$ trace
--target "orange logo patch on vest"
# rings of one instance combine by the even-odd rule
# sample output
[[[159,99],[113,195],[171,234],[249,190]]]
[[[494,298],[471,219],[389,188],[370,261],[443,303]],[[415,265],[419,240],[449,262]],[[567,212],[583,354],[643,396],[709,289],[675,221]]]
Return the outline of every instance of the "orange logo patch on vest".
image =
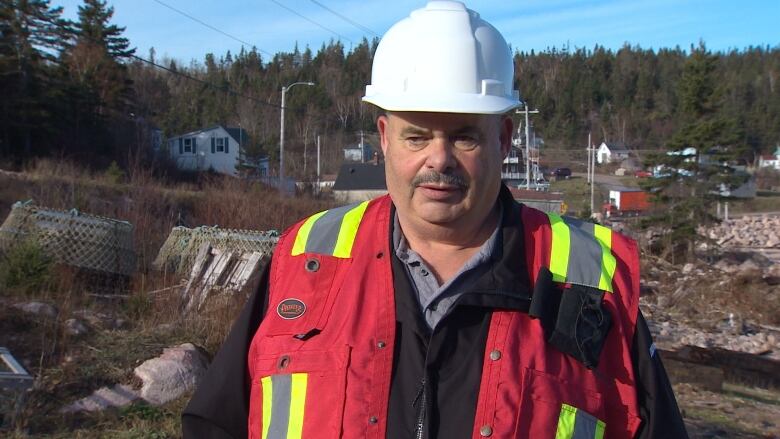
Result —
[[[287,320],[294,319],[298,318],[304,314],[306,310],[306,305],[300,300],[292,298],[281,301],[277,307],[277,312],[280,317]]]

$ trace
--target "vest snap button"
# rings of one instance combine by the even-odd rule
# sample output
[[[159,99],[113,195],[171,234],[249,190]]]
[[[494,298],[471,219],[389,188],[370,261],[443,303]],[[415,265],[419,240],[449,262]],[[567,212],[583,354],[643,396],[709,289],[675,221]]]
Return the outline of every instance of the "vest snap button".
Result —
[[[277,366],[280,370],[286,369],[290,362],[290,360],[289,356],[285,355],[279,359]]]
[[[311,258],[306,261],[305,265],[305,269],[310,272],[314,272],[318,271],[320,267],[320,263],[317,259]]]
[[[386,347],[386,343],[384,341],[381,341],[377,342],[377,346],[380,350],[381,349]]]
[[[480,435],[483,437],[488,437],[492,435],[492,429],[489,425],[485,425],[480,428]]]
[[[371,416],[369,419],[369,423],[374,424],[378,423],[378,418],[374,416]]]
[[[490,359],[494,361],[496,361],[500,359],[501,357],[501,352],[498,350],[492,350],[489,355]]]

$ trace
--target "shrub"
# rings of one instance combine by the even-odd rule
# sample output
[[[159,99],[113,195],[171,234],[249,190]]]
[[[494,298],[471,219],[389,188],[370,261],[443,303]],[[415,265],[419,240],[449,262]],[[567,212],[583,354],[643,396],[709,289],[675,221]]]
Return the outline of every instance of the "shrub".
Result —
[[[111,163],[104,173],[106,180],[111,184],[115,185],[123,182],[125,177],[125,173],[118,165],[116,161],[112,161]]]
[[[48,256],[35,239],[26,239],[9,249],[0,259],[0,285],[4,286],[6,290],[28,295],[47,286],[51,278],[51,271],[53,264],[52,258]]]

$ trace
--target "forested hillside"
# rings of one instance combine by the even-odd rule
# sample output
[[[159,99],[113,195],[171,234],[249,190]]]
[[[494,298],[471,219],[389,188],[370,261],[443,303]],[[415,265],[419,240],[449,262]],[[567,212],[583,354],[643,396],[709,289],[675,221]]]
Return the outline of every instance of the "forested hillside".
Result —
[[[18,163],[35,156],[71,157],[101,168],[114,160],[124,164],[131,158],[148,159],[149,129],[159,128],[168,136],[217,124],[243,127],[252,137],[245,150],[249,157],[268,154],[275,163],[278,148],[281,87],[299,81],[313,81],[315,87],[297,87],[288,93],[286,120],[290,174],[302,176],[304,148],[308,157],[306,174],[314,172],[313,153],[317,134],[322,136],[326,172],[336,170],[341,148],[357,141],[359,130],[373,131],[375,110],[359,102],[370,76],[371,58],[378,42],[365,40],[350,50],[334,41],[319,48],[298,48],[292,40],[293,51],[270,56],[255,49],[242,48],[238,53],[210,54],[187,63],[132,51],[132,42],[122,38],[123,29],[112,23],[113,10],[100,0],[85,0],[76,23],[62,20],[60,8],[51,8],[48,1],[4,1],[0,7],[0,92],[3,96],[0,123],[0,148],[3,158]],[[685,114],[679,100],[683,67],[693,51],[709,52],[703,42],[698,47],[648,50],[630,46],[614,51],[598,47],[591,49],[550,49],[543,52],[515,53],[516,85],[530,106],[541,111],[533,120],[537,131],[549,149],[583,147],[590,131],[595,141],[622,142],[635,149],[656,149],[665,147]],[[714,54],[714,109],[732,132],[729,137],[752,163],[757,153],[771,151],[780,140],[780,45],[771,47],[753,47]]]

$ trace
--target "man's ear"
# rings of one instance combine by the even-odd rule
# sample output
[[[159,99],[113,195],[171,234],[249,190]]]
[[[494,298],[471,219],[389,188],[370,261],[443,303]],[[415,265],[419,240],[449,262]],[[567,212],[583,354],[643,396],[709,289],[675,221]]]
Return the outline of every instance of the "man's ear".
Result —
[[[508,115],[503,115],[499,127],[500,131],[500,135],[499,135],[501,147],[502,157],[506,158],[509,153],[511,149],[512,143],[512,135],[514,126],[512,118]]]
[[[388,128],[389,122],[387,114],[379,115],[376,121],[377,130],[379,134],[380,140],[380,145],[384,156],[386,156],[388,143]]]

